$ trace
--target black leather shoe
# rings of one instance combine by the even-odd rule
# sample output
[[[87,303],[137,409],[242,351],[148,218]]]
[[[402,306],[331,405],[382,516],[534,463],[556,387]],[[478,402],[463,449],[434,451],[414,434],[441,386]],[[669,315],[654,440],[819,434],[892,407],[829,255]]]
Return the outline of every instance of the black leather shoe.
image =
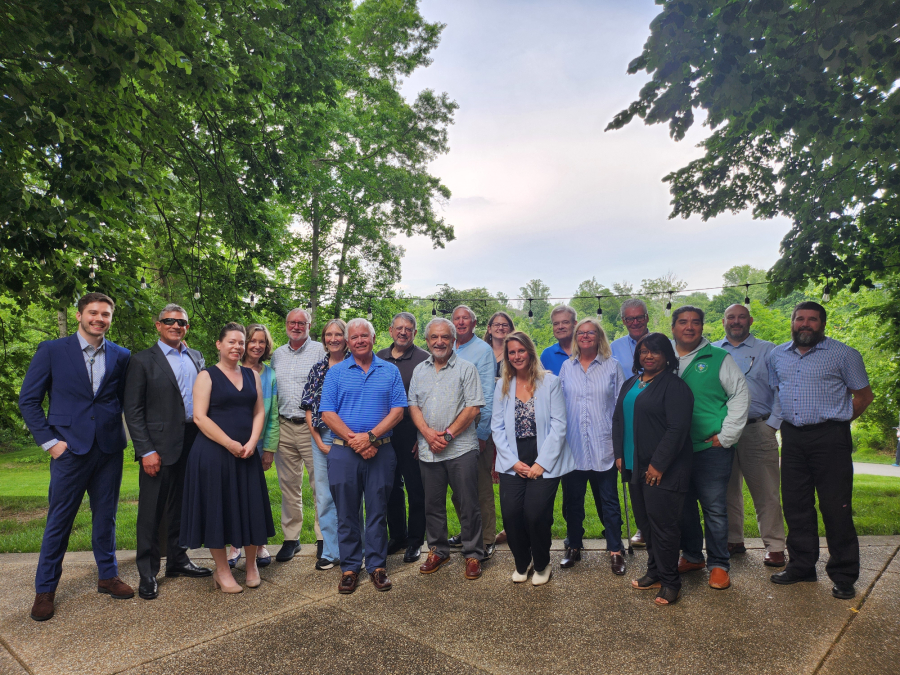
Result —
[[[147,600],[157,599],[158,595],[158,584],[155,577],[141,577],[138,592],[140,598]]]
[[[784,585],[788,585],[800,582],[817,582],[817,576],[815,571],[805,575],[794,571],[789,568],[781,572],[771,575],[770,580],[774,583]]]
[[[832,589],[832,594],[835,598],[842,599],[852,599],[856,594],[855,588],[853,583],[845,582],[835,582]]]
[[[172,567],[167,567],[165,574],[166,577],[177,577],[181,576],[192,577],[204,577],[211,576],[213,572],[210,568],[200,567],[189,560],[183,565]]]
[[[415,562],[419,560],[421,556],[421,546],[415,545],[407,547],[403,559],[403,563],[411,563]]]
[[[300,552],[301,548],[300,544],[298,540],[285,540],[275,559],[279,562],[286,562],[291,560],[296,554]]]
[[[484,546],[484,553],[483,560],[487,560],[491,558],[495,554],[496,544],[489,544]]]
[[[566,548],[566,552],[560,563],[560,568],[567,569],[573,567],[576,562],[581,560],[581,548]]]
[[[461,533],[456,535],[452,536],[448,539],[448,543],[451,548],[462,548],[463,545],[461,537]]]
[[[389,539],[387,547],[387,555],[392,555],[406,548],[405,540],[393,539]]]

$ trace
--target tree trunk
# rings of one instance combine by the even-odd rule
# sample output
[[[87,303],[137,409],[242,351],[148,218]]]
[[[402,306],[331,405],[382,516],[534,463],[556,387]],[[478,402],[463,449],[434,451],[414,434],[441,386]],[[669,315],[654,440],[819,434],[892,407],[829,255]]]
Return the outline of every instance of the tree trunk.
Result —
[[[319,239],[321,226],[321,218],[317,206],[317,202],[313,199],[312,210],[312,233],[310,294],[309,299],[310,303],[311,323],[314,327],[318,306],[318,279],[321,250]]]
[[[334,318],[340,318],[342,299],[342,291],[345,280],[345,265],[350,246],[350,235],[353,227],[351,220],[348,219],[342,242],[341,256],[338,268],[338,278],[335,295],[334,308]]]
[[[67,309],[59,309],[57,312],[57,321],[59,336],[61,338],[67,337],[68,333],[67,326]]]

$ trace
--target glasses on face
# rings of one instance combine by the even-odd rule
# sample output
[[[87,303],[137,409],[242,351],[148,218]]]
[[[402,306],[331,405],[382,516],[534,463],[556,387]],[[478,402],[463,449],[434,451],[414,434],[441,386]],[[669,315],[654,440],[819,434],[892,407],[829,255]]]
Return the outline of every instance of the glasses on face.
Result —
[[[654,352],[646,349],[642,349],[639,354],[640,357],[643,358],[651,355],[658,356],[661,354],[658,352]]]
[[[394,328],[394,330],[397,334],[412,333],[413,329],[408,327],[398,327]]]
[[[551,327],[555,328],[564,327],[572,325],[573,322],[570,320],[560,320],[562,321],[553,322]]]
[[[589,337],[594,337],[598,335],[597,331],[580,331],[576,333],[576,338]]]
[[[637,316],[633,317],[627,317],[623,318],[623,323],[630,325],[636,324],[645,321],[649,318],[647,314]]]
[[[188,321],[184,319],[168,318],[164,318],[159,322],[167,326],[172,326],[176,324],[180,327],[188,327]]]
[[[494,322],[488,327],[490,328],[491,327],[503,330],[509,330],[510,328],[510,324],[503,322]]]
[[[309,325],[308,322],[302,321],[290,321],[286,324],[291,327],[296,327],[303,328]]]

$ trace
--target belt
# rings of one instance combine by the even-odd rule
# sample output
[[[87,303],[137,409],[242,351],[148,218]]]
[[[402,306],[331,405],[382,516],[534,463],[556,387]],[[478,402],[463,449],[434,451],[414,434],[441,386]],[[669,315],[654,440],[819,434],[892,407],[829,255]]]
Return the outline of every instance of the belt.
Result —
[[[797,426],[785,421],[783,423],[796,430],[802,432],[807,431],[811,431],[824,428],[828,426],[839,425],[849,425],[851,421],[831,420],[808,425]]]
[[[754,424],[754,423],[766,421],[770,416],[771,415],[767,415],[756,418],[748,419],[745,424]]]
[[[303,417],[288,417],[282,415],[281,418],[287,421],[291,422],[295,424],[306,424],[306,420],[305,416]]]
[[[377,440],[370,445],[377,447],[391,442],[391,437],[384,437]],[[349,443],[339,438],[334,438],[332,442],[335,445],[345,446],[349,447]]]

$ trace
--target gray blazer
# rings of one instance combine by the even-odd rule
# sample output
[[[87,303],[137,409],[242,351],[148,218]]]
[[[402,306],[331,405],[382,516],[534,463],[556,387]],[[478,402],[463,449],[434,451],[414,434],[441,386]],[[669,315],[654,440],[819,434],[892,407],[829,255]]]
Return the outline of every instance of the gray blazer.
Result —
[[[152,451],[157,452],[163,465],[171,465],[177,462],[182,455],[185,426],[185,408],[174,372],[158,344],[154,344],[151,348],[133,354],[126,375],[123,407],[126,423],[134,446],[136,462],[143,455]],[[204,358],[198,350],[188,349],[188,353],[198,372],[205,367]]]
[[[576,469],[575,460],[566,441],[566,417],[565,398],[558,377],[546,371],[542,381],[538,382],[534,395],[538,453],[536,463],[545,469],[544,477],[551,478],[560,477]],[[498,380],[495,389],[491,428],[497,452],[496,471],[513,475],[513,466],[519,461],[515,433],[515,399],[516,377],[510,380],[508,396],[502,398],[502,379]]]

